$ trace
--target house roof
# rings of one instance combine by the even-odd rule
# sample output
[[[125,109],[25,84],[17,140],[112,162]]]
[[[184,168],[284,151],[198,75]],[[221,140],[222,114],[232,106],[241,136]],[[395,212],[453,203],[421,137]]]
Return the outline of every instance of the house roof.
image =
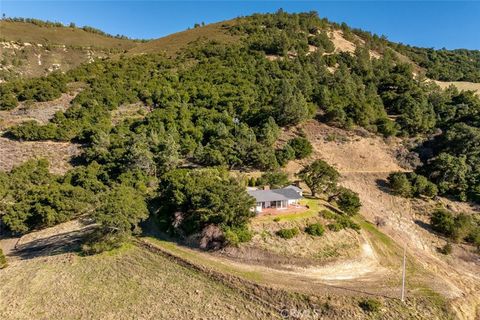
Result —
[[[294,185],[290,185],[284,188],[285,189],[290,189],[295,190],[295,191],[300,193],[300,192],[304,191],[302,189]]]
[[[273,201],[290,200],[294,200],[301,199],[302,197],[299,192],[291,188],[282,188],[284,189],[261,190],[253,190],[247,191],[248,194],[255,198],[257,202]]]

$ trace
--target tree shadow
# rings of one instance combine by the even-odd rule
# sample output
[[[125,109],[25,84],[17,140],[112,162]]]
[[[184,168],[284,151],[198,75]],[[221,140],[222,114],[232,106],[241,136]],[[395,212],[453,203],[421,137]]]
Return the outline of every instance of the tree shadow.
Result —
[[[33,259],[39,257],[52,256],[70,252],[76,252],[80,251],[81,245],[88,236],[93,230],[95,226],[90,226],[80,230],[72,231],[54,235],[44,238],[34,240],[24,244],[18,245],[12,253],[17,257],[23,260]]]
[[[375,181],[376,185],[381,191],[390,195],[395,195],[389,185],[387,181],[383,179],[376,179]]]
[[[430,224],[429,224],[415,218],[414,223],[417,225],[427,231],[438,236],[442,236],[440,234],[432,229]]]

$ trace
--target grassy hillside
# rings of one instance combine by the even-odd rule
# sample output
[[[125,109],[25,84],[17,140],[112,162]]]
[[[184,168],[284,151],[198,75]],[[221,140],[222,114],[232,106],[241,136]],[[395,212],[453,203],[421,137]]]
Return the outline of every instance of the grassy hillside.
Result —
[[[117,53],[126,51],[136,46],[140,42],[113,37],[99,33],[90,32],[77,28],[57,26],[42,26],[27,22],[0,20],[0,53],[1,57],[0,64],[0,79],[7,80],[13,77],[35,77],[44,75],[56,70],[66,71],[76,67],[85,62],[91,62]]]
[[[135,41],[127,39],[121,39],[85,31],[79,28],[59,27],[48,27],[40,26],[30,23],[25,22],[9,21],[2,20],[0,23],[0,38],[4,41],[12,41],[24,43],[51,45],[61,45],[79,47],[93,47],[105,49],[111,49],[128,50],[137,45]]]
[[[210,41],[225,42],[229,43],[239,39],[238,38],[228,33],[228,27],[234,24],[236,20],[230,20],[199,27],[172,34],[171,35],[154,40],[143,43],[129,50],[130,54],[156,53],[165,52],[168,56],[172,56],[180,50],[186,47],[190,43],[197,41],[205,42]]]
[[[240,314],[242,319],[275,318],[275,314],[261,305],[248,300],[239,293],[197,272],[181,266],[161,256],[136,247],[127,247],[111,253],[88,257],[82,257],[72,254],[14,262],[7,269],[0,271],[0,314],[7,319],[133,319],[198,319],[216,316],[225,319],[238,319]]]

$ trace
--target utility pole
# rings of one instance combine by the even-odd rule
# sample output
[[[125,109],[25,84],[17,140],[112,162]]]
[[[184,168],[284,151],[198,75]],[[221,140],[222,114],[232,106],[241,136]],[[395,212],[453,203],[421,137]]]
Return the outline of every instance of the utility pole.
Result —
[[[406,243],[404,246],[403,263],[402,280],[401,300],[403,303],[405,300],[405,286],[406,268]]]

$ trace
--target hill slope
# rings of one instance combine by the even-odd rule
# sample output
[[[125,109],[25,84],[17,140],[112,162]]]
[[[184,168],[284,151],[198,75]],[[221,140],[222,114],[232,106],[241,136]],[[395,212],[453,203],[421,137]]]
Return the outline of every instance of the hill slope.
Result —
[[[54,26],[42,26],[27,22],[0,20],[0,54],[2,58],[0,65],[0,79],[7,79],[13,76],[30,77],[40,76],[55,70],[67,71],[83,63],[106,57],[114,53],[123,52],[136,46],[139,43],[132,40],[117,38],[98,33],[90,32],[77,28]]]

